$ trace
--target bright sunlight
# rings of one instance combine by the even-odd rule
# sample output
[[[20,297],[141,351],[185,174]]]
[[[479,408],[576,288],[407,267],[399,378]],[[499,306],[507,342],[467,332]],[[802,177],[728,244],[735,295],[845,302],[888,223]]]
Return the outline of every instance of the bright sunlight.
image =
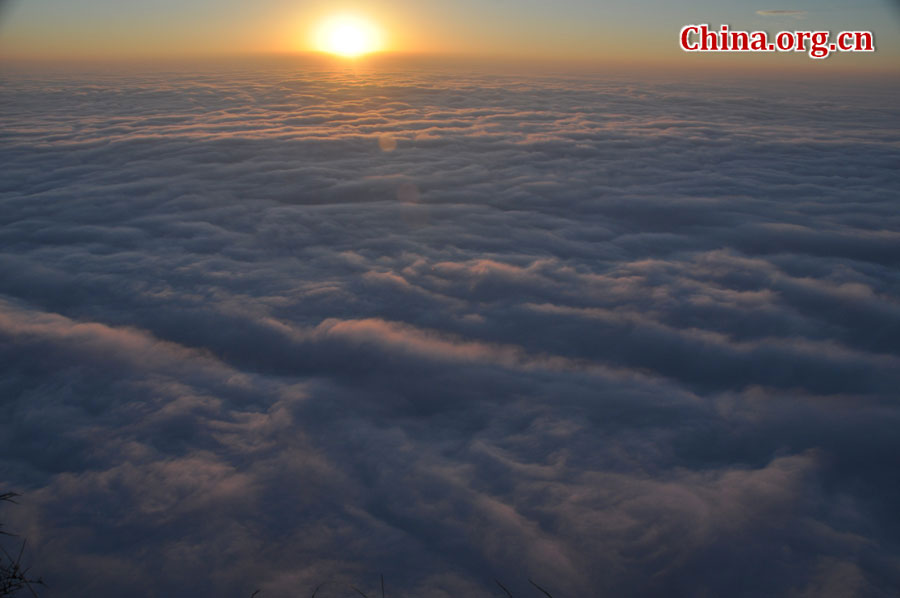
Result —
[[[348,15],[342,15],[327,19],[320,24],[315,33],[315,46],[318,50],[346,57],[355,57],[381,49],[382,43],[380,31],[375,25],[368,21],[359,17]]]

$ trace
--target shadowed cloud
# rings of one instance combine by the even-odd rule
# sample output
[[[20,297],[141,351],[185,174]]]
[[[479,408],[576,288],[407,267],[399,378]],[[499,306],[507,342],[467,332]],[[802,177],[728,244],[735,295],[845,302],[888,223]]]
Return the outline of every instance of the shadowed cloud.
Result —
[[[899,482],[900,297],[896,273],[900,251],[898,113],[884,87],[821,83],[714,84],[418,71],[393,74],[360,70],[270,70],[163,74],[3,75],[0,186],[0,402],[0,486],[23,493],[15,529],[25,534],[47,583],[70,596],[192,596],[301,595],[338,596],[350,583],[373,596],[380,572],[396,597],[492,596],[497,578],[516,595],[533,595],[529,576],[556,596],[887,596],[900,585]]]

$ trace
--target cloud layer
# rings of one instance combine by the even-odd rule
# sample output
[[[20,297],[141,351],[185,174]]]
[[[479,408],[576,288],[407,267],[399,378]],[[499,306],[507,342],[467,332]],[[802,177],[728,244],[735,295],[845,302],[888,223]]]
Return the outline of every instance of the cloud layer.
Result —
[[[807,11],[799,10],[795,10],[780,9],[776,10],[760,10],[756,11],[757,14],[763,16],[791,16],[796,17],[805,16],[807,13]]]
[[[517,595],[531,595],[530,577],[557,596],[889,596],[900,586],[900,436],[900,285],[900,244],[898,112],[883,89],[833,86],[693,84],[407,70],[387,72],[348,69],[73,76],[4,76],[0,184],[0,385],[5,421],[0,426],[0,484],[26,496],[1,519],[28,536],[36,566],[52,585],[47,596],[245,596],[258,587],[267,596],[346,594],[349,582],[369,592],[384,572],[390,596],[493,596],[498,578]]]

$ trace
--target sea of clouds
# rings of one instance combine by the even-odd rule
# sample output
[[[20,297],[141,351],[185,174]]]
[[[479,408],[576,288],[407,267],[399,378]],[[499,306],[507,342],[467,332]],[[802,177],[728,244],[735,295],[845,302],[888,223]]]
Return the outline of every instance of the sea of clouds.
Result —
[[[1,507],[3,527],[28,538],[27,558],[49,585],[43,596],[149,596],[282,597],[358,595],[380,596],[380,573],[389,597],[448,598],[503,596],[498,579],[517,597],[541,595],[529,577],[556,597],[895,596],[900,583],[900,109],[889,85],[792,82],[678,83],[649,78],[494,74],[473,69],[270,68],[185,72],[3,73],[0,85],[0,489],[20,492],[19,504]]]

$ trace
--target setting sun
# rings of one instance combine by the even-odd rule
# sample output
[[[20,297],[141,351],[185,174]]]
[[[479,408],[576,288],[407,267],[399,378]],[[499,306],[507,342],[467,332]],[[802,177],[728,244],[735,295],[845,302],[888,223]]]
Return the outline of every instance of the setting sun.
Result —
[[[381,34],[378,28],[370,22],[362,18],[348,15],[343,15],[330,18],[322,22],[317,29],[315,35],[315,46],[318,50],[346,57],[354,57],[379,50],[382,46]]]

